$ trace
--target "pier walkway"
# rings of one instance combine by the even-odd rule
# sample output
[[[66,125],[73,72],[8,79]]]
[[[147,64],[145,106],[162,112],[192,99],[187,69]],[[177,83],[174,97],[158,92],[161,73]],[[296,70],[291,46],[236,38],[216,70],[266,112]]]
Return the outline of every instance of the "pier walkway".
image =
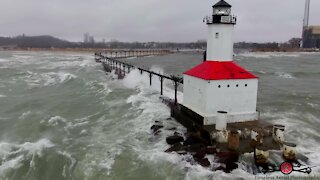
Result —
[[[150,87],[152,84],[152,77],[156,75],[159,79],[160,83],[160,95],[163,95],[163,83],[165,79],[171,80],[173,84],[175,93],[175,97],[174,102],[176,105],[178,101],[177,96],[177,94],[178,88],[180,84],[183,84],[183,78],[178,76],[161,74],[141,67],[137,67],[119,60],[117,59],[126,58],[125,56],[107,57],[109,56],[103,55],[101,54],[103,53],[95,53],[95,58],[96,62],[101,62],[106,72],[110,72],[114,70],[116,75],[117,74],[119,79],[121,79],[125,77],[125,75],[131,72],[131,70],[135,69],[139,70],[141,74],[146,73],[148,74]],[[154,52],[156,53],[160,53],[161,55],[164,53],[168,53],[165,51]],[[137,51],[138,55],[140,53],[141,56],[145,56],[147,55],[142,53],[138,52]],[[129,56],[132,57],[134,56]]]
[[[173,52],[167,49],[128,49],[115,49],[109,50],[109,49],[107,50],[101,50],[98,54],[104,55],[105,57],[112,58],[121,59],[121,58],[140,57],[149,56],[160,55],[166,55],[172,53],[174,53]]]

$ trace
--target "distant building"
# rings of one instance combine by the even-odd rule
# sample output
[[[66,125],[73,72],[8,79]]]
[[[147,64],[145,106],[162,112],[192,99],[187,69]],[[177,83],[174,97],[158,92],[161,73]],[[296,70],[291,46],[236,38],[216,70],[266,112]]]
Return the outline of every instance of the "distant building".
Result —
[[[85,33],[84,36],[84,41],[82,42],[86,43],[89,43],[89,37],[90,37],[89,33]]]
[[[303,44],[302,48],[320,48],[320,26],[309,26],[305,28],[304,28],[302,44]]]
[[[90,44],[94,44],[95,42],[94,37],[93,36],[89,36],[89,42]]]
[[[82,41],[86,44],[94,44],[95,43],[94,36],[92,36],[88,33],[85,33],[84,36],[84,41]]]
[[[306,0],[305,5],[305,10],[303,23],[302,42],[302,48],[320,48],[320,26],[309,26],[309,22],[310,6],[310,0]]]

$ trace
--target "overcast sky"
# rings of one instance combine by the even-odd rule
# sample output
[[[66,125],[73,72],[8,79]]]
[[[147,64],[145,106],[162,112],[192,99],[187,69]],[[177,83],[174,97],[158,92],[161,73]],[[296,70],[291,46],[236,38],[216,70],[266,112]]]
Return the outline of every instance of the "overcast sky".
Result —
[[[184,42],[195,41],[201,39],[206,39],[206,26],[202,21],[204,16],[212,14],[212,5],[219,0],[0,0],[0,36],[13,36],[25,33],[27,35],[44,35],[46,34],[73,41],[83,41],[83,34],[87,32],[94,36],[96,40],[107,39],[105,40],[115,39],[123,41],[171,41]],[[297,37],[301,36],[302,24],[305,0],[226,0],[233,6],[232,10],[233,14],[237,16],[238,22],[235,29],[235,41],[246,41],[257,42],[278,41],[283,42],[292,37]],[[310,24],[320,25],[320,0],[311,0],[311,5]]]

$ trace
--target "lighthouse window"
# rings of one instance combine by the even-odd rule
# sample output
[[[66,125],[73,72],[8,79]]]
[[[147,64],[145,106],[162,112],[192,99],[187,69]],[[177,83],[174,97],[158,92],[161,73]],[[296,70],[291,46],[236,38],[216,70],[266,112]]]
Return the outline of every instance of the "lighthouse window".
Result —
[[[239,84],[237,84],[236,87],[239,87]]]
[[[218,88],[221,88],[221,85],[219,85]]]
[[[228,89],[230,86],[231,85],[227,85]]]
[[[215,33],[217,34],[215,35],[217,40],[219,37],[219,33]]]
[[[246,87],[249,85],[245,84],[245,88]]]

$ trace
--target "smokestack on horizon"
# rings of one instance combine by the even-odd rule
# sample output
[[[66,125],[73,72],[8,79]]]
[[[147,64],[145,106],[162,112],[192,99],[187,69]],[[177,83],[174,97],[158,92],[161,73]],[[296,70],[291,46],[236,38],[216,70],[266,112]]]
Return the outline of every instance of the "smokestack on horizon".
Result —
[[[310,0],[306,0],[305,7],[304,17],[303,24],[303,29],[304,29],[309,26],[309,21],[310,7]]]

